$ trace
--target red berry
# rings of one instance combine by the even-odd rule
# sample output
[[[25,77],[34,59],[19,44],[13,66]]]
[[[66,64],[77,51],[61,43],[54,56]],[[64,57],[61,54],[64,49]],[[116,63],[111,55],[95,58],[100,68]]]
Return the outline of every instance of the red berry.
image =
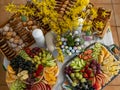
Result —
[[[95,89],[96,90],[100,90],[101,88],[101,87],[100,83],[96,82],[95,83],[93,86]]]
[[[25,50],[27,54],[28,54],[32,52],[29,50]]]
[[[84,78],[88,78],[88,74],[86,73],[84,73],[83,76]]]
[[[87,69],[86,73],[89,74],[93,73],[92,72],[92,70],[88,69]]]
[[[36,71],[35,76],[37,77],[43,72],[43,68],[45,68],[41,65],[39,65],[37,70]]]
[[[85,72],[83,68],[80,72]]]
[[[87,55],[90,60],[92,57],[92,55]]]
[[[80,58],[82,59],[82,54],[80,54],[79,57]]]
[[[88,69],[89,67],[88,63],[87,65],[86,63],[85,68]]]

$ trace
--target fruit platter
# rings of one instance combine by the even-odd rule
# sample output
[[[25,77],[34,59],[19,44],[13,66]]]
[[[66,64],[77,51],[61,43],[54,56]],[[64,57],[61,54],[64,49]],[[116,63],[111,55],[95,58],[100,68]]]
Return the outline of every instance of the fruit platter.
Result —
[[[39,47],[35,47],[33,48],[26,48],[20,51],[19,52],[17,56],[11,60],[11,61],[7,68],[6,79],[6,81],[10,88],[10,90],[52,90],[52,87],[56,84],[57,78],[59,71],[56,61],[57,60],[53,58],[52,54],[47,51],[43,49],[37,48]]]
[[[70,86],[71,84],[70,90],[100,90],[104,87],[111,81],[119,74],[120,66],[120,61],[117,60],[111,53],[107,48],[107,47],[100,43],[94,43],[89,46],[81,53],[70,60],[67,64],[64,70],[65,75],[69,83]]]

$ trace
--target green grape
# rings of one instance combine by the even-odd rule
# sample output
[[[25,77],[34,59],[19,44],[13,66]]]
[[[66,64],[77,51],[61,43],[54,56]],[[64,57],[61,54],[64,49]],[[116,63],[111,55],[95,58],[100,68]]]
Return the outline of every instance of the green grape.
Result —
[[[27,87],[26,86],[22,81],[18,80],[17,80],[11,84],[10,89],[11,90],[23,90]]]
[[[93,49],[93,52],[92,57],[96,60],[98,60],[98,57],[100,53],[101,49],[101,44],[100,43],[96,43]]]

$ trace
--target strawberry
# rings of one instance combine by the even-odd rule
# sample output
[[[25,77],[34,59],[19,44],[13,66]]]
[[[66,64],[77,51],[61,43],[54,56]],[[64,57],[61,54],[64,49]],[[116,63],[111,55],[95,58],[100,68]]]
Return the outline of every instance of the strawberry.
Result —
[[[26,48],[24,49],[26,53],[30,53],[31,52],[30,48]]]
[[[90,49],[88,49],[87,52],[87,54],[91,54],[93,51]]]
[[[35,73],[35,77],[38,77],[43,71],[43,66],[41,65],[39,65],[38,68]]]
[[[84,60],[88,60],[88,56],[84,56],[83,58]]]
[[[88,69],[86,73],[88,74],[89,78],[93,77],[93,75],[92,71]]]
[[[87,55],[88,54],[87,49],[85,52],[84,50],[84,55]]]
[[[82,59],[82,54],[80,54],[79,57],[80,58]]]
[[[85,68],[88,69],[89,67],[88,63],[87,65],[86,63]]]
[[[92,86],[96,89],[94,90],[100,90],[101,89],[101,85],[96,81],[94,85]]]
[[[92,70],[91,69],[87,69],[86,72],[86,73],[90,75],[92,72]]]
[[[90,60],[92,57],[92,55],[87,55]]]
[[[84,78],[88,78],[88,74],[86,73],[84,73],[83,76]]]
[[[85,71],[83,68],[80,72],[84,73]]]

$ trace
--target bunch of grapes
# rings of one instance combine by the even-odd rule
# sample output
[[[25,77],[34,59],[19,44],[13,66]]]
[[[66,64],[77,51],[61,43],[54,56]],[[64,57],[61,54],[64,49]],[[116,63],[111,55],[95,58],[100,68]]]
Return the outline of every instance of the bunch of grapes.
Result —
[[[73,89],[76,90],[95,90],[92,86],[90,81],[87,80],[86,82],[81,82]]]
[[[89,66],[91,68],[92,68],[95,75],[98,74],[102,73],[101,72],[100,64],[99,63],[98,64],[96,60],[92,60]]]
[[[21,81],[19,80],[17,80],[10,85],[10,90],[25,90],[26,86],[26,84],[25,84]]]
[[[69,75],[74,72],[73,68],[70,66],[66,67],[65,68],[65,74],[68,74]]]
[[[19,55],[17,56],[12,60],[11,60],[10,64],[15,72],[16,72],[16,74],[20,71],[24,70],[28,70],[29,73],[31,73],[35,72],[36,68],[35,67],[35,63],[34,65],[31,61],[27,61],[20,56]]]
[[[92,57],[97,60],[98,60],[98,55],[99,57],[101,50],[101,46],[103,46],[99,43],[96,43],[93,49]]]

